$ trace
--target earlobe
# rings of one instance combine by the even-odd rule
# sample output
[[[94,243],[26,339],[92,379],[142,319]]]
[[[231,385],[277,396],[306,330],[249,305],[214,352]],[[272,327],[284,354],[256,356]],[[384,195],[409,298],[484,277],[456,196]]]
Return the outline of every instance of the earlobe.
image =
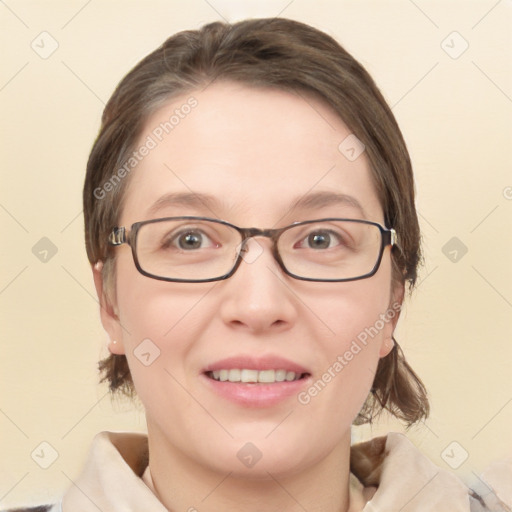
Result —
[[[119,344],[117,340],[110,340],[108,344],[108,349],[111,354],[118,355],[124,354],[124,350],[121,349],[121,344]]]
[[[393,337],[386,337],[382,342],[379,354],[380,358],[382,358],[386,356],[390,353],[393,348],[395,343]]]
[[[116,306],[108,296],[105,289],[103,274],[103,262],[99,261],[92,266],[93,277],[100,306],[100,313],[102,325],[109,336],[110,340],[108,347],[110,353],[118,355],[124,354],[122,330],[116,310]]]
[[[395,344],[393,335],[400,316],[404,294],[404,287],[402,284],[393,286],[390,303],[385,314],[386,321],[386,325],[384,329],[382,342],[379,353],[381,358],[387,356],[392,350]]]

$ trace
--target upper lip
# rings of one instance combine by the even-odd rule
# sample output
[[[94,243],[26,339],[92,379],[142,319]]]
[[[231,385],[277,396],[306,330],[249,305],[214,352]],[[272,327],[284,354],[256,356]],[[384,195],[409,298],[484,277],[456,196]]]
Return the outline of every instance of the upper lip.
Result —
[[[219,360],[207,366],[204,370],[205,373],[218,370],[227,369],[249,369],[261,371],[263,370],[280,369],[293,372],[300,374],[309,373],[307,369],[300,365],[283,357],[271,355],[260,357],[245,355],[239,355]]]

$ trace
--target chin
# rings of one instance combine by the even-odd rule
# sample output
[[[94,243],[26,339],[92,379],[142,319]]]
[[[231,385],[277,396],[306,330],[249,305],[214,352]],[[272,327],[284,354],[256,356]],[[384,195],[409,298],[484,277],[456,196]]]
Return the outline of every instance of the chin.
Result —
[[[272,477],[283,478],[300,472],[317,462],[317,454],[322,451],[324,447],[316,447],[305,440],[296,440],[291,436],[287,436],[287,443],[285,436],[278,436],[274,439],[266,439],[260,435],[257,440],[255,435],[252,442],[249,437],[232,440],[223,447],[219,444],[214,452],[210,451],[211,456],[207,464],[217,472],[225,474],[230,473],[232,477],[247,480],[267,480]],[[327,453],[331,450],[326,448]]]

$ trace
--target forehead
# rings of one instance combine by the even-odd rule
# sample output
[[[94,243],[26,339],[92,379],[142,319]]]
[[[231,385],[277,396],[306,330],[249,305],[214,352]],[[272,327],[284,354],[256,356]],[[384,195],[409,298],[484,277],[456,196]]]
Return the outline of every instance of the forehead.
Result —
[[[172,99],[157,110],[147,121],[137,144],[138,161],[131,174],[121,221],[126,225],[151,218],[194,213],[220,218],[245,225],[271,226],[285,218],[293,222],[305,215],[310,217],[326,207],[320,198],[336,194],[348,200],[327,200],[333,213],[335,207],[340,215],[381,221],[382,213],[364,152],[357,159],[349,159],[340,148],[351,134],[341,119],[328,105],[310,95],[224,82],[211,85],[202,91],[194,91]],[[186,197],[193,200],[173,202],[172,198]]]

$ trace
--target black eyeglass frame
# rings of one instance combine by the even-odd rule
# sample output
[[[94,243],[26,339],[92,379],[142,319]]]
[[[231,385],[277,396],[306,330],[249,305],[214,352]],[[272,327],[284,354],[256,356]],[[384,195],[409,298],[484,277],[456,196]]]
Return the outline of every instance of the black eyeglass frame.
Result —
[[[168,282],[201,283],[219,281],[227,279],[235,273],[243,259],[243,254],[247,241],[251,238],[259,236],[272,239],[272,255],[286,275],[299,280],[317,282],[347,282],[369,278],[377,272],[380,266],[384,250],[389,245],[393,246],[397,245],[397,232],[392,228],[386,228],[376,222],[358,219],[336,218],[326,218],[296,222],[285,227],[273,229],[247,228],[241,228],[223,220],[205,217],[187,216],[168,217],[137,222],[132,225],[129,232],[125,227],[114,227],[108,237],[108,241],[111,246],[119,246],[126,243],[131,247],[133,259],[137,269],[142,275],[155,279]],[[242,237],[236,261],[229,272],[221,276],[212,278],[195,280],[157,276],[146,271],[142,268],[139,262],[136,249],[137,235],[142,226],[149,224],[167,221],[177,221],[184,220],[207,221],[227,226],[236,230]],[[280,237],[284,232],[297,226],[316,223],[326,221],[345,221],[370,225],[377,227],[381,234],[381,244],[377,261],[372,270],[364,275],[350,278],[336,279],[322,279],[302,277],[292,273],[286,268],[279,253],[277,244]]]

